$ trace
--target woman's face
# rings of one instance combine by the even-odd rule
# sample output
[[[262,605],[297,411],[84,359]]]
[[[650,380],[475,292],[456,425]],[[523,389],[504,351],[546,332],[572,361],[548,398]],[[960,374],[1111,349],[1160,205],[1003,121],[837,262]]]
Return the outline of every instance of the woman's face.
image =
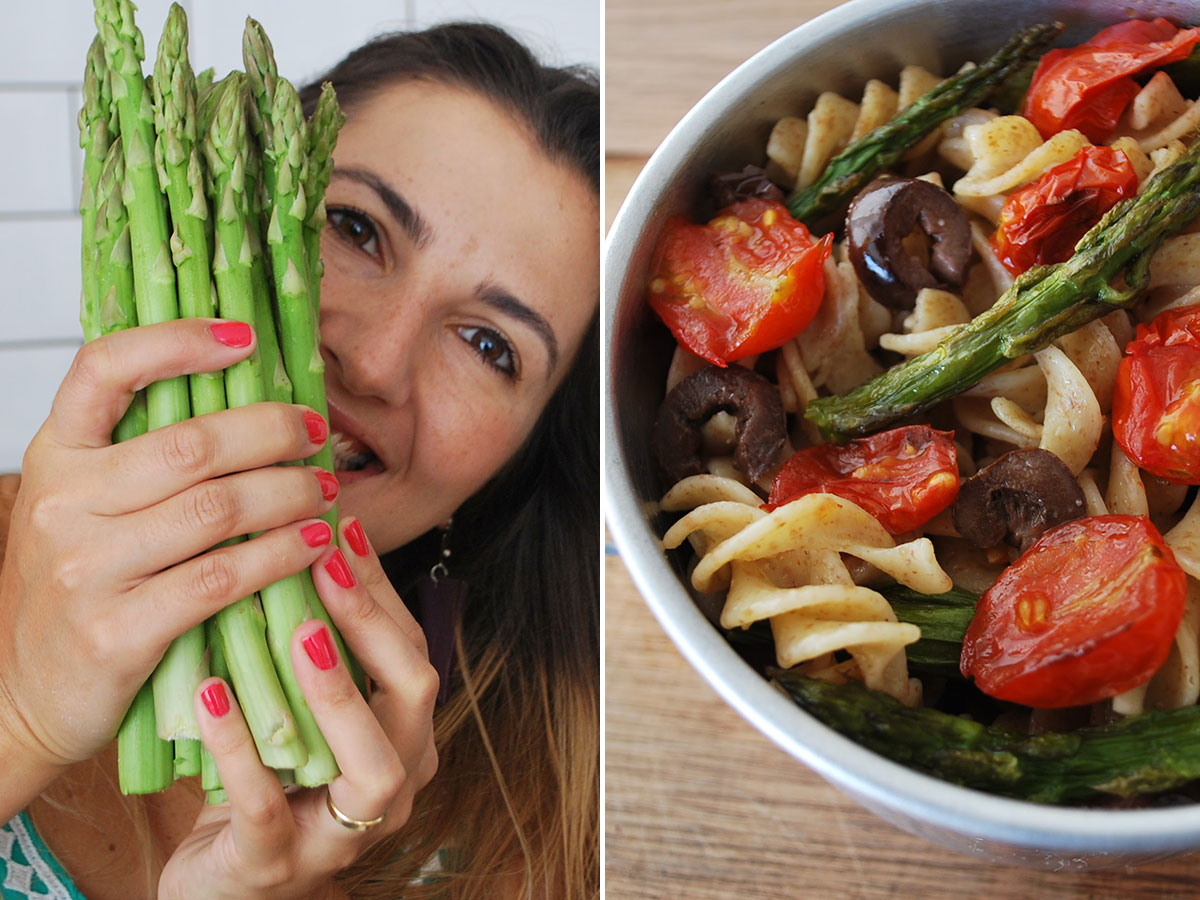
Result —
[[[569,367],[599,300],[599,220],[597,199],[586,179],[548,158],[516,120],[473,92],[416,80],[396,85],[355,107],[339,138],[327,198],[328,224],[321,243],[325,266],[319,315],[341,508],[361,518],[378,552],[394,549],[447,519],[463,501],[480,488],[519,448]]]

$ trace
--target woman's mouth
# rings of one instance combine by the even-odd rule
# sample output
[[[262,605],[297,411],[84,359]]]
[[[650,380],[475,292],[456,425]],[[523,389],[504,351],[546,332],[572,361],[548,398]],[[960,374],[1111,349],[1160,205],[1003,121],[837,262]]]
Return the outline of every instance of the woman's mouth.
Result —
[[[356,438],[338,431],[332,431],[329,439],[333,454],[335,471],[342,483],[382,472],[384,468],[382,463],[368,446]]]

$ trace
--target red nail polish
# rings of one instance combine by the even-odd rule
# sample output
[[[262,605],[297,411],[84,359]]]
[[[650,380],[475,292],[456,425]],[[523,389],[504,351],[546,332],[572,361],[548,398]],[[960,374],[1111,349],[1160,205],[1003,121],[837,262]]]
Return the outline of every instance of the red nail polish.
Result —
[[[360,557],[367,557],[370,551],[369,545],[364,531],[359,520],[355,520],[347,527],[344,532],[347,543],[355,554]]]
[[[230,701],[225,686],[222,682],[213,682],[201,692],[201,699],[205,707],[211,716],[215,718],[222,718],[230,709]]]
[[[332,529],[325,521],[318,521],[305,526],[301,530],[301,535],[306,544],[311,547],[318,547],[326,545],[330,543],[332,539]]]
[[[218,342],[229,347],[242,348],[249,346],[252,341],[253,334],[250,325],[244,322],[236,321],[229,321],[215,323],[209,326],[210,332]]]
[[[321,670],[327,671],[333,668],[337,663],[337,654],[326,626],[322,626],[302,640],[302,644],[311,661]]]
[[[351,570],[340,550],[336,550],[324,564],[325,569],[339,586],[349,589],[354,587],[357,583]]]
[[[306,412],[304,415],[304,421],[310,440],[314,443],[320,445],[324,444],[328,436],[328,426],[324,418],[315,412]]]
[[[332,473],[322,470],[318,470],[316,476],[319,482],[322,494],[325,500],[333,500],[337,497],[340,487],[338,480]]]

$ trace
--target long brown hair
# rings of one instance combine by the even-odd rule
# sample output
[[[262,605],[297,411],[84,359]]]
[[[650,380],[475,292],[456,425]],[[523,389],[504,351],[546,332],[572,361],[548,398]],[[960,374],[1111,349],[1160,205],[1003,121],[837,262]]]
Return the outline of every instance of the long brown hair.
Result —
[[[454,515],[453,575],[469,582],[468,604],[458,642],[453,692],[434,717],[440,764],[435,780],[418,795],[408,827],[380,844],[342,875],[342,885],[355,900],[403,897],[477,898],[503,896],[587,898],[599,895],[599,318],[597,310],[572,367],[520,452]],[[517,117],[551,160],[579,173],[599,196],[599,91],[596,77],[584,69],[545,67],[505,31],[485,24],[457,23],[422,31],[381,36],[355,51],[300,94],[310,110],[323,80],[332,82],[347,115],[376,92],[406,80],[427,79],[476,92]],[[384,563],[405,600],[414,598],[413,584],[436,561],[436,536],[428,535],[390,554]],[[434,859],[439,872],[420,875]]]

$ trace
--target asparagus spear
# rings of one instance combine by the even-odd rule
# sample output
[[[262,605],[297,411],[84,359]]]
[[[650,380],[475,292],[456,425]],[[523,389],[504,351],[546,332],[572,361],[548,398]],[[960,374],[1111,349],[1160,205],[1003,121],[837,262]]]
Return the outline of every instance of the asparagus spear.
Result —
[[[1034,25],[1017,34],[1002,48],[978,66],[969,68],[946,80],[917,100],[891,120],[852,143],[831,160],[818,180],[789,199],[788,206],[794,217],[811,225],[837,212],[877,174],[893,165],[912,147],[943,122],[975,105],[1033,58],[1063,29],[1061,23]]]
[[[211,86],[215,78],[215,71],[213,67],[209,67],[195,74],[195,84],[198,96],[201,91]]]
[[[186,14],[178,4],[172,4],[160,38],[153,82],[153,105],[156,130],[155,159],[160,187],[167,196],[173,231],[170,241],[178,291],[179,311],[182,316],[215,316],[208,233],[208,213],[199,153],[196,143],[196,93],[194,77],[187,55],[188,32]],[[201,623],[173,640],[152,676],[159,736],[171,740],[197,739],[199,735],[192,698],[199,683],[208,675],[204,629]],[[195,374],[188,379],[192,413],[197,416],[225,409],[224,379],[220,372]],[[199,774],[199,748],[180,743],[176,749],[176,774]]]
[[[285,367],[292,384],[294,402],[309,405],[327,417],[324,387],[324,364],[320,356],[314,305],[309,294],[310,269],[302,231],[309,212],[306,188],[309,184],[307,125],[294,87],[285,79],[279,78],[271,44],[257,21],[247,19],[243,45],[247,79],[252,95],[250,122],[261,142],[261,175],[265,189],[266,232],[280,326],[279,330]],[[332,471],[332,451],[328,444],[309,461]]]
[[[262,110],[264,142],[263,172],[267,182],[269,224],[266,233],[279,321],[280,348],[295,402],[308,405],[327,418],[328,412],[324,390],[324,364],[320,355],[314,308],[311,302],[307,280],[308,267],[302,237],[302,225],[307,213],[304,194],[306,133],[304,120],[295,90],[287,80],[278,79],[271,109]],[[279,643],[275,646],[277,666],[289,664],[288,635],[309,615],[329,620],[308,577],[303,582],[304,606],[280,605],[279,613],[284,627],[277,628],[269,610],[270,631]],[[322,738],[319,752],[310,744],[310,763],[296,769],[296,780],[303,785],[321,784],[336,776],[338,770]],[[332,452],[328,443],[307,462],[333,471]],[[297,713],[306,744],[320,735],[314,720],[309,730],[302,718],[308,713],[306,703],[303,713]],[[324,517],[336,525],[336,508]],[[293,698],[293,709],[303,698]]]
[[[275,188],[275,157],[266,155],[266,147],[272,136],[268,133],[264,118],[269,116],[275,100],[276,85],[279,79],[273,47],[261,24],[247,16],[243,36],[243,60],[250,98],[247,109],[249,131],[255,139],[259,192],[256,205],[260,217],[268,213],[267,194]],[[261,219],[261,230],[265,234],[268,224],[266,220]]]
[[[118,782],[122,794],[146,794],[164,790],[174,782],[174,756],[172,743],[158,738],[155,721],[152,685],[147,681],[139,690],[118,731]]]
[[[957,589],[938,595],[925,595],[898,584],[880,587],[879,591],[887,598],[899,621],[917,625],[922,632],[919,640],[905,648],[907,660],[911,669],[949,677],[961,678],[959,666],[963,638],[975,612],[977,597],[968,591]]]
[[[1050,732],[1031,737],[990,727],[930,708],[908,708],[892,697],[854,682],[840,686],[804,677],[792,671],[778,671],[773,679],[804,709],[830,727],[893,760],[954,783],[1038,802],[1056,803],[1112,795],[1123,797],[1170,790],[1200,777],[1200,706],[1191,706],[1167,712],[1151,711],[1107,725],[1070,732]]]
[[[269,136],[265,132],[264,118],[268,117],[273,106],[279,76],[272,45],[261,24],[250,17],[246,18],[243,35],[243,61],[252,101],[248,108],[248,117],[251,129],[264,146]],[[273,160],[264,160],[265,165],[272,167],[264,169],[266,183],[274,183]]]
[[[134,9],[130,0],[95,0],[95,21],[104,45],[105,61],[112,75],[112,95],[124,147],[126,178],[124,189],[130,224],[130,240],[139,324],[154,324],[179,317],[174,268],[170,255],[166,200],[159,187],[152,154],[155,141],[153,114],[140,63],[144,56],[142,35],[134,21]],[[180,377],[151,385],[147,388],[148,428],[155,429],[190,417],[186,378]]]
[[[324,363],[319,351],[316,315],[309,288],[309,267],[303,237],[304,223],[307,217],[307,200],[304,186],[307,179],[306,127],[298,96],[290,83],[281,79],[278,83],[270,118],[265,120],[271,127],[264,149],[266,158],[274,165],[274,183],[268,185],[269,202],[269,222],[266,234],[273,271],[276,301],[279,313],[281,346],[285,367],[292,384],[294,401],[311,407],[327,418],[328,414],[324,382]],[[333,471],[332,447],[327,442],[308,462]],[[336,512],[331,511],[330,520],[335,521]]]
[[[84,323],[86,339],[131,327],[137,324],[129,233],[129,221],[122,194],[125,172],[122,141],[118,134],[111,143],[97,182],[97,203],[93,228],[95,281],[98,288],[98,301],[94,309],[94,321]]]
[[[1010,361],[1043,348],[1057,338],[1111,311],[1133,305],[1148,282],[1150,259],[1161,242],[1200,215],[1200,139],[1175,162],[1152,178],[1138,195],[1118,202],[1077,244],[1071,258],[1061,264],[1035,267],[1022,274],[991,308],[948,336],[937,348],[889,370],[844,395],[817,398],[804,413],[829,440],[841,440],[878,431],[964,391],[988,373]]]
[[[207,131],[211,124],[215,109],[215,103],[218,96],[221,83],[223,79],[210,81],[204,85],[197,84],[197,121],[198,131],[202,134]]]
[[[278,77],[272,47],[260,24],[247,18],[243,44],[243,56],[252,98],[249,120],[261,142],[267,242],[271,262],[279,336],[284,365],[293,388],[293,400],[311,407],[327,418],[323,360],[320,354],[315,305],[311,301],[307,255],[303,239],[303,224],[307,217],[308,145],[306,121],[295,88],[285,79]],[[361,690],[366,681],[321,602],[310,578],[305,577],[303,583],[309,616],[323,620],[329,626],[338,650]],[[305,786],[322,783],[337,772],[330,755],[328,769],[318,769],[315,762],[295,773],[297,782]],[[328,442],[306,462],[333,472],[332,448]],[[286,644],[280,644],[277,665],[287,664]],[[337,514],[335,506],[324,517],[336,530]],[[287,635],[301,621],[292,620]],[[294,611],[289,603],[283,609]]]
[[[339,105],[332,84],[327,82],[322,85],[318,102],[308,125],[308,177],[304,187],[310,212],[304,222],[304,240],[309,267],[309,283],[313,308],[318,310],[320,295],[319,289],[324,269],[320,254],[320,240],[326,221],[325,193],[330,180],[333,164],[333,154],[339,130],[345,122],[345,116]]]
[[[226,319],[255,323],[255,312],[250,272],[251,253],[244,196],[249,188],[245,178],[245,102],[244,79],[240,73],[233,73],[219,84],[211,126],[206,133],[203,147],[208,166],[210,193],[215,222],[213,268],[221,314]],[[266,642],[264,613],[253,597],[244,598],[216,615],[235,692],[265,764],[275,768],[301,766],[309,754],[299,736],[289,702],[272,660],[275,655]],[[232,408],[266,400],[260,350],[264,337],[259,333],[259,345],[249,357],[225,370],[227,401]],[[291,677],[290,664],[284,677]]]
[[[261,168],[266,198],[264,212],[268,218],[266,234],[272,268],[282,353],[287,374],[293,386],[293,400],[311,407],[327,418],[323,360],[319,351],[316,311],[310,292],[311,272],[303,234],[309,211],[306,188],[327,181],[327,174],[312,180],[307,169],[309,144],[306,121],[295,88],[278,74],[271,44],[260,24],[247,18],[243,44],[244,62],[252,96],[250,121],[262,144]],[[332,448],[328,442],[308,462],[333,472]],[[328,97],[321,125],[326,131],[341,123],[330,104],[336,105],[336,97]],[[336,507],[324,517],[332,524],[336,522]],[[332,141],[327,137],[320,142],[332,152]]]
[[[177,318],[178,308],[174,270],[168,243],[167,203],[159,188],[152,155],[155,140],[152,108],[141,66],[144,54],[142,34],[134,22],[134,8],[130,0],[95,0],[95,22],[104,47],[105,62],[110,72],[113,102],[122,140],[125,168],[123,195],[129,220],[130,244],[138,324],[151,324]],[[144,737],[151,731],[146,720],[153,715],[152,693],[147,689],[140,692],[121,729],[129,734],[119,735],[119,767],[125,770],[121,778],[131,792],[151,792],[167,788],[173,779],[169,766],[165,783],[157,756],[162,752],[159,744]],[[186,378],[179,377],[147,386],[147,428],[154,429],[178,422],[191,415]],[[150,699],[149,714],[145,704]]]
[[[114,133],[111,109],[112,99],[108,72],[104,58],[103,44],[98,35],[89,48],[82,91],[83,101],[78,118],[81,147],[84,151],[83,182],[80,202],[82,275],[81,318],[85,342],[99,336],[99,306],[102,299],[98,282],[100,268],[95,232],[98,203],[98,183]]]
[[[202,770],[202,749],[200,740],[196,738],[178,738],[173,741],[173,774],[176,779],[184,777],[200,775]],[[152,681],[151,686],[154,692],[154,686]],[[203,639],[203,631],[200,638]]]
[[[205,623],[205,635],[209,656],[209,668],[212,675],[221,678],[229,684],[231,678],[220,631],[214,616]],[[208,749],[202,745],[201,750],[201,787],[206,793],[208,803],[213,804],[223,802],[224,798],[223,786],[214,759]]]
[[[124,158],[121,138],[118,134],[112,140],[97,185],[98,201],[93,230],[95,248],[94,265],[97,271],[94,277],[100,301],[93,311],[95,318],[93,323],[84,322],[85,340],[88,334],[98,336],[137,325],[128,219],[122,194],[124,179]],[[113,442],[125,441],[147,431],[147,416],[145,392],[140,390],[114,430]]]
[[[293,389],[281,356],[275,317],[275,305],[273,281],[267,270],[268,261],[261,231],[265,228],[263,208],[264,198],[262,147],[248,134],[245,149],[247,188],[245,195],[247,206],[247,232],[251,245],[251,278],[255,307],[255,325],[260,334],[260,344],[262,352],[262,373],[265,380],[268,400],[292,403]]]
[[[94,277],[101,302],[90,310],[85,304],[85,333],[94,337],[137,325],[133,294],[133,278],[128,219],[123,198],[124,170],[124,152],[119,134],[112,140],[97,182],[97,204],[93,233],[95,250],[90,263],[98,271]],[[136,696],[118,731],[118,778],[123,793],[151,793],[166,788],[173,780],[173,744],[158,738],[152,692],[148,683]],[[114,441],[128,440],[147,431],[145,393],[139,392],[114,431]]]
[[[166,193],[174,230],[170,242],[177,275],[180,314],[187,317],[212,317],[216,315],[216,303],[212,288],[208,206],[205,194],[201,155],[197,140],[197,96],[195,78],[187,56],[188,28],[185,11],[177,3],[172,5],[162,33],[155,69],[154,88],[154,107],[157,136],[155,155],[161,188]],[[194,415],[200,415],[225,409],[224,382],[221,373],[203,373],[189,377]]]

